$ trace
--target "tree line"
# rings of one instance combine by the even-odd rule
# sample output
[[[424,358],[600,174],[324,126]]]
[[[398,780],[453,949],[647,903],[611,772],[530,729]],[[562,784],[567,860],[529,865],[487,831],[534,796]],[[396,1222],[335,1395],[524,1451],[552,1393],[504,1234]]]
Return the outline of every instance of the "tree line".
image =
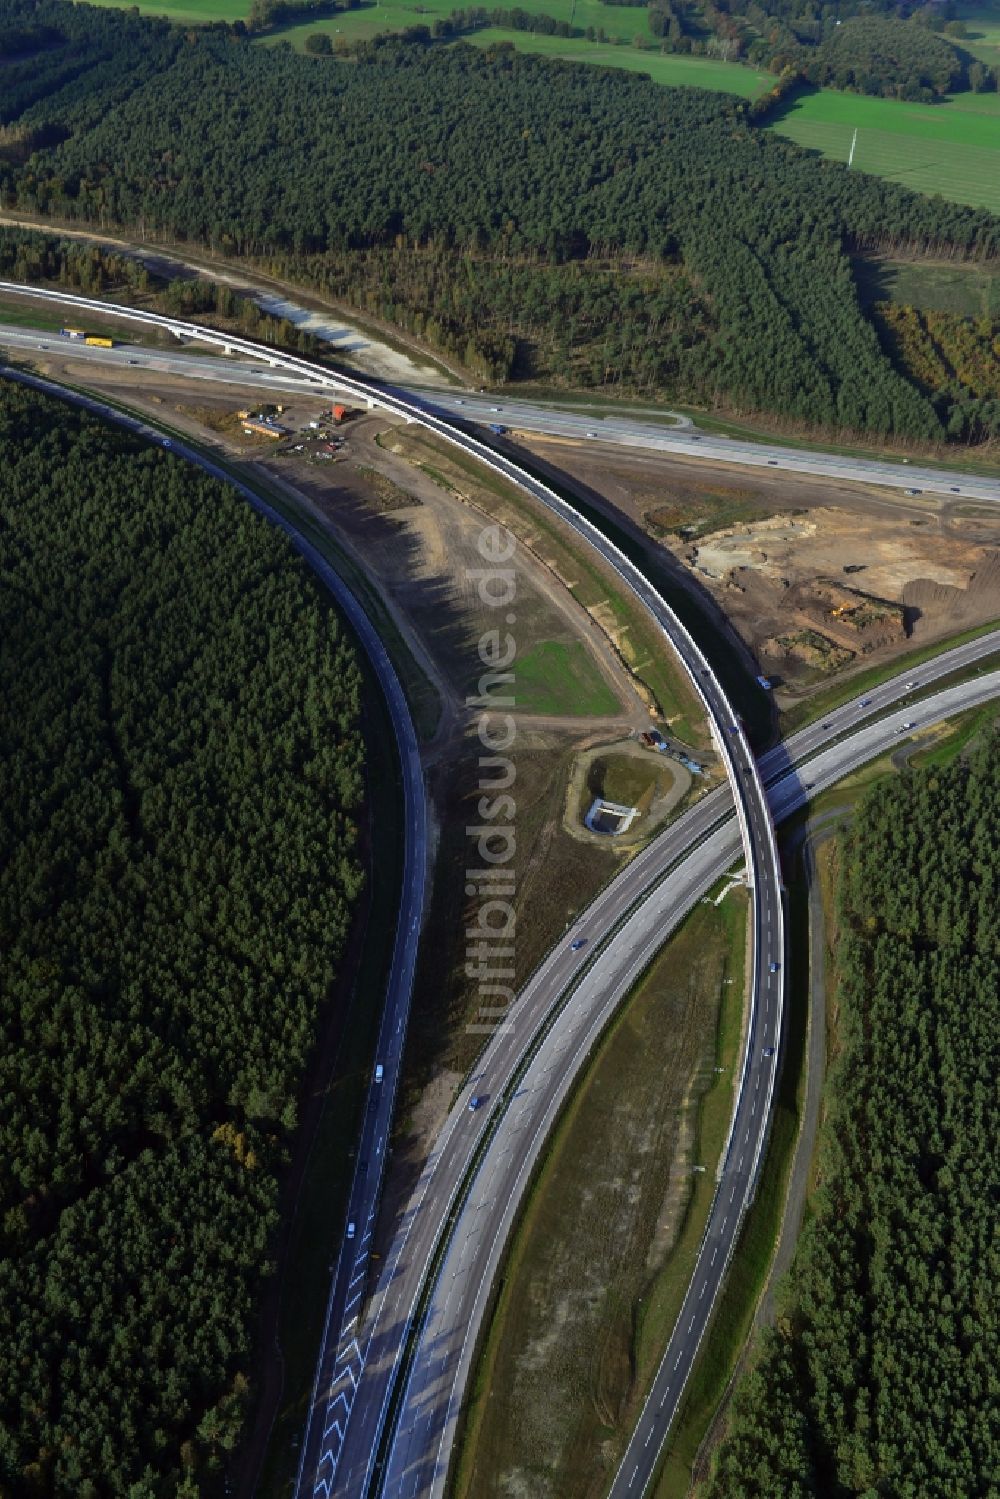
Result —
[[[282,48],[263,50],[230,33],[176,34],[137,17],[40,0],[40,17],[60,26],[76,62],[67,83],[55,58],[49,92],[13,109],[12,123],[57,140],[0,165],[0,191],[7,202],[33,212],[130,227],[136,233],[197,243],[273,266],[309,264],[312,279],[342,285],[367,307],[369,289],[399,322],[450,349],[472,348],[477,368],[502,374],[531,366],[531,349],[547,350],[586,384],[644,388],[747,411],[774,411],[835,431],[865,431],[921,440],[944,438],[946,424],[926,396],[893,366],[859,304],[847,251],[895,244],[940,255],[994,258],[1000,249],[1000,222],[987,213],[932,200],[812,156],[753,124],[745,101],[692,89],[662,90],[646,78],[515,53],[510,46],[426,48],[383,38],[363,45],[352,64],[316,63]],[[362,266],[391,267],[394,251],[415,258],[396,289],[363,287]],[[634,292],[645,271],[604,273],[602,266],[650,266],[658,289],[655,325]],[[100,59],[85,63],[91,17],[99,17]],[[605,325],[602,353],[587,306],[599,303]],[[678,296],[685,296],[698,347],[690,348]],[[509,288],[528,289],[529,316]],[[27,0],[1,0],[13,19]],[[575,333],[560,327],[569,299]],[[107,45],[117,17],[122,21],[117,46]],[[471,280],[483,295],[479,308],[467,289]]]
[[[962,761],[882,781],[862,800],[841,858],[837,1056],[828,1076],[816,1190],[773,1329],[761,1337],[751,1369],[740,1386],[706,1499],[835,1499],[889,1495],[951,1495],[982,1499],[995,1493],[1000,1454],[995,1402],[1000,1330],[995,1296],[1000,1040],[1000,738],[993,735]]]
[[[222,1492],[221,1463],[236,1443],[250,1390],[249,1352],[277,1220],[277,1190],[319,1017],[329,1002],[362,878],[356,843],[364,780],[357,664],[335,616],[288,544],[225,485],[93,418],[10,382],[0,382],[0,691],[0,981],[5,997],[0,1073],[0,1482],[3,1493],[88,1499],[193,1499]]]

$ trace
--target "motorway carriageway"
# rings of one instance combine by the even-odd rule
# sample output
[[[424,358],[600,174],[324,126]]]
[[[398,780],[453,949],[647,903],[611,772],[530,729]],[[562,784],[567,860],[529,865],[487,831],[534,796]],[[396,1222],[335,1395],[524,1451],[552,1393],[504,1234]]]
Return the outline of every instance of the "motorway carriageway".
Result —
[[[445,1222],[480,1147],[493,1134],[439,1271],[413,1359],[398,1434],[392,1444],[383,1492],[392,1497],[441,1493],[458,1410],[469,1375],[479,1321],[531,1164],[598,1033],[675,924],[739,856],[729,788],[723,786],[696,804],[623,870],[546,958],[511,1008],[511,1030],[493,1039],[446,1121],[403,1216],[363,1325],[367,1359],[355,1368],[357,1395],[333,1492],[345,1499],[361,1499],[374,1475],[370,1467],[392,1378]],[[1000,651],[1000,632],[992,632],[864,694],[867,706],[849,702],[765,756],[760,768],[768,781],[788,773],[790,760],[810,756],[806,782],[793,775],[779,785],[776,810],[784,814],[851,767],[899,741],[898,716],[882,723],[869,720],[912,692],[910,681],[922,687]],[[915,725],[934,720],[952,702],[994,695],[999,678],[975,679],[929,710],[908,702],[902,716]],[[569,992],[569,1000],[524,1077],[518,1070]],[[744,1201],[752,1165],[735,1154],[729,1196],[741,1187]],[[759,1054],[752,1057],[751,1111],[765,1063]],[[487,1107],[475,1114],[467,1110],[472,1092],[487,1098]],[[587,947],[575,955],[568,944],[577,934],[587,938]],[[593,949],[613,931],[614,939],[595,956]],[[757,1046],[774,1045],[764,1032]],[[721,1253],[712,1269],[724,1269]]]
[[[675,416],[676,427],[667,427],[664,419],[644,421],[641,416],[609,415],[567,410],[512,397],[448,393],[414,388],[404,391],[385,386],[385,394],[413,400],[431,414],[481,424],[495,423],[530,433],[601,443],[755,468],[772,467],[822,478],[861,483],[997,503],[1000,499],[1000,479],[921,465],[784,447],[776,441],[748,441],[701,432],[689,418]],[[313,381],[241,360],[124,345],[108,350],[74,343],[55,334],[47,335],[20,327],[0,326],[0,342],[13,350],[33,354],[41,351],[104,362],[260,390],[307,393]],[[335,373],[323,371],[330,381]]]
[[[673,610],[638,569],[605,534],[552,489],[516,464],[511,458],[452,426],[421,403],[341,374],[333,374],[297,356],[184,320],[112,303],[100,303],[102,310],[123,320],[154,326],[222,348],[229,354],[242,354],[339,390],[423,426],[474,457],[544,504],[602,556],[660,626],[703,704],[732,791],[748,867],[752,921],[750,1015],[756,1017],[764,993],[774,1003],[779,1030],[783,993],[783,911],[777,851],[763,785],[732,708],[708,661]],[[327,1385],[321,1371],[310,1407],[296,1492],[313,1483],[314,1493],[329,1495],[344,1443],[343,1425],[350,1415],[365,1357],[351,1333],[353,1319],[342,1325],[335,1307],[336,1287],[331,1296],[318,1369],[334,1367],[335,1383]],[[1,281],[0,290],[31,295],[52,305],[92,311],[95,301],[66,291]],[[754,1160],[760,1155],[769,1120],[772,1084],[769,1080],[752,1150]],[[361,1224],[366,1244],[370,1240],[371,1222]],[[410,942],[412,959],[419,933],[414,929]],[[355,1302],[349,1300],[344,1307],[345,1315]],[[403,1047],[404,1027],[396,1045]]]
[[[702,655],[657,594],[605,537],[549,489],[519,470],[505,455],[490,452],[488,448],[447,428],[430,408],[346,376],[333,376],[299,359],[234,336],[220,334],[180,320],[115,307],[117,315],[169,327],[175,331],[227,345],[286,370],[295,370],[328,388],[332,384],[411,419],[417,418],[458,446],[464,446],[558,512],[607,558],[662,625],[705,702],[735,793],[751,869],[754,931],[752,1026],[757,1022],[760,996],[774,997],[774,1023],[779,1033],[782,984],[782,910],[778,868],[768,813],[754,763],[739,735],[735,743],[727,738],[726,725],[732,722],[730,709]],[[749,1153],[751,1183],[766,1134],[773,1074],[769,1074],[760,1120],[755,1120]],[[34,294],[69,305],[89,307],[94,304],[68,293],[35,290]],[[332,1445],[323,1450],[322,1463],[332,1468],[335,1454]],[[346,1375],[353,1388],[355,1373],[349,1368]],[[326,1493],[329,1489],[328,1479],[318,1486]],[[8,290],[23,289],[4,282]],[[339,1418],[334,1425],[339,1436]]]

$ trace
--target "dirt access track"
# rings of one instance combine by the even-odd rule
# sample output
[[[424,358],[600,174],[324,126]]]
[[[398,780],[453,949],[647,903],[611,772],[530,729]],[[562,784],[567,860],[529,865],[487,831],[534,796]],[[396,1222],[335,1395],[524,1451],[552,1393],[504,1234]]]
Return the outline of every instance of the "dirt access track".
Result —
[[[594,441],[584,451],[571,442],[533,437],[517,439],[541,458],[565,470],[653,537],[687,576],[721,608],[747,646],[759,670],[780,686],[779,701],[793,701],[836,676],[990,621],[1000,615],[1000,508],[926,495],[907,496],[876,487],[660,455],[637,456]]]

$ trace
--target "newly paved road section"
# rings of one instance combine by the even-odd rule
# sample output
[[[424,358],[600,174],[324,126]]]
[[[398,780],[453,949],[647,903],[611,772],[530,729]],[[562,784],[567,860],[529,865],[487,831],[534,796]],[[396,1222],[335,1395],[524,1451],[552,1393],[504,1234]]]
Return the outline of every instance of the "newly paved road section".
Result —
[[[731,819],[710,833],[654,890],[603,951],[538,1047],[484,1153],[451,1237],[420,1332],[399,1421],[380,1491],[389,1499],[442,1495],[460,1406],[488,1294],[530,1171],[583,1063],[613,1013],[670,932],[739,855],[739,841]],[[779,1037],[766,1007],[750,1050],[750,1080],[693,1279],[651,1395],[612,1491],[616,1499],[641,1494],[647,1484],[708,1320],[701,1315],[717,1294],[734,1241],[733,1226],[752,1185],[754,1128],[767,1082],[781,1059],[764,1053],[779,1046]],[[799,808],[812,795],[915,732],[949,714],[1000,697],[1000,672],[994,671],[894,712],[884,720],[857,726],[865,711],[852,704],[842,709],[845,724],[854,715],[854,731],[808,761],[808,790],[796,770],[786,771],[770,790],[776,820]],[[493,1083],[493,1057],[486,1057],[477,1090]],[[462,1130],[463,1118],[455,1117],[451,1129]]]
[[[522,431],[759,468],[771,467],[828,479],[838,479],[997,503],[998,480],[941,468],[787,448],[776,442],[753,442],[701,432],[689,418],[644,419],[642,415],[617,415],[561,409],[550,404],[506,397],[413,390],[396,392],[385,386],[386,396],[397,394],[429,414],[480,424],[495,423]],[[249,358],[207,358],[178,350],[156,350],[124,345],[108,351],[14,326],[0,326],[0,344],[26,354],[71,352],[74,358],[242,386],[255,386],[262,391],[303,392],[318,386],[314,372],[262,367]],[[14,290],[14,283],[3,283],[3,289]],[[384,390],[372,382],[368,389]]]
[[[302,1463],[316,1465],[335,1439],[341,1411],[339,1383],[348,1365],[345,1359],[368,1266],[372,1225],[377,1209],[405,1037],[426,888],[427,843],[426,804],[418,741],[403,690],[386,650],[360,604],[327,560],[284,518],[256,494],[202,454],[173,437],[165,444],[162,435],[143,421],[107,407],[99,401],[29,375],[8,373],[7,377],[75,403],[188,460],[239,491],[251,506],[289,536],[294,546],[332,594],[362,644],[385,698],[400,755],[404,818],[404,863],[399,911],[377,1049],[382,1078],[369,1086],[346,1222],[354,1225],[353,1236],[341,1241],[326,1314],[323,1348],[302,1451]]]

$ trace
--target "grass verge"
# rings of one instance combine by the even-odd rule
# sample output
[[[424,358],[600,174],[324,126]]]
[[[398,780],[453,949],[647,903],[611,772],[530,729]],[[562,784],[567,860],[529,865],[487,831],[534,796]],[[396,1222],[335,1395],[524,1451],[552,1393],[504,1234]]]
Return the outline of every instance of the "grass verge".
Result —
[[[712,1196],[712,1170],[693,1176],[690,1164],[712,1162],[724,1143],[731,1110],[731,1077],[740,1037],[745,949],[746,896],[736,891],[717,906],[700,904],[652,965],[605,1034],[555,1131],[529,1191],[500,1280],[470,1399],[463,1415],[451,1493],[464,1499],[502,1492],[512,1473],[545,1473],[545,1492],[558,1499],[600,1494],[657,1362],[659,1345],[680,1304]]]
[[[689,1491],[696,1456],[732,1378],[751,1331],[754,1314],[768,1276],[783,1217],[788,1180],[795,1152],[805,1080],[804,1067],[808,1015],[809,965],[808,887],[797,863],[795,876],[788,883],[788,932],[786,1037],[770,1135],[755,1201],[746,1218],[713,1318],[697,1359],[656,1475],[655,1499],[682,1499]]]

